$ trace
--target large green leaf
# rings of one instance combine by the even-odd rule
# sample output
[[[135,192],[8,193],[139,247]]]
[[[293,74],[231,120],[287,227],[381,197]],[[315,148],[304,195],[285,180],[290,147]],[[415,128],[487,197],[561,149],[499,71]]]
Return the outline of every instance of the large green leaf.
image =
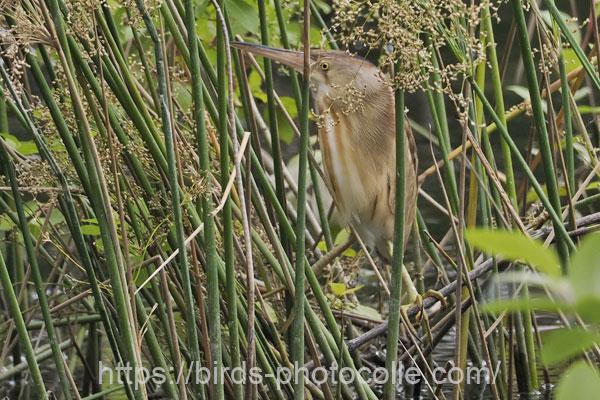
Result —
[[[517,261],[521,261],[533,267],[537,270],[552,276],[560,276],[560,264],[556,255],[552,250],[545,247],[539,242],[527,237],[516,231],[491,230],[481,229],[468,229],[466,232],[466,237],[469,243],[475,247],[485,252],[495,256],[500,256],[506,260]]]
[[[587,236],[584,240],[575,254],[571,257],[570,278],[574,291],[578,299],[582,299],[588,297],[600,297],[600,254],[599,250],[600,244],[600,234],[596,233]]]
[[[600,312],[597,310],[600,310],[600,297],[587,297],[577,301],[575,305],[576,311],[581,318],[587,323],[600,325]]]
[[[551,331],[543,335],[544,341],[543,351],[541,355],[544,362],[548,365],[553,365],[562,362],[579,355],[597,343],[600,343],[600,333],[593,331],[585,330],[581,328],[576,328],[572,329],[560,329]]]
[[[231,21],[232,29],[236,34],[244,34],[248,32],[254,33],[259,32],[260,26],[257,10],[251,5],[243,0],[227,0],[225,4]]]
[[[600,375],[597,369],[590,366],[584,362],[580,361],[572,366],[566,373],[559,383],[556,390],[556,400],[593,400],[597,399],[600,392]]]
[[[504,311],[519,312],[528,312],[536,310],[549,312],[566,311],[571,310],[573,307],[567,304],[558,303],[546,298],[533,298],[529,299],[523,298],[516,298],[512,299],[505,299],[493,301],[485,304],[480,308],[484,311],[491,313],[499,313]]]

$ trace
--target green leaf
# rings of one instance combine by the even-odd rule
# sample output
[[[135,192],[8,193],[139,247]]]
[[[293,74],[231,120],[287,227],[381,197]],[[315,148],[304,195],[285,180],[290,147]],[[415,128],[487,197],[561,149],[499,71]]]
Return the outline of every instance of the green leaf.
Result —
[[[577,313],[586,323],[595,324],[600,324],[600,313],[597,311],[600,310],[600,297],[587,297],[577,301],[575,305],[575,309]]]
[[[260,27],[259,22],[258,13],[256,9],[243,0],[228,0],[225,2],[228,14],[231,20],[232,28],[233,32],[237,34],[244,34],[248,32],[254,33],[259,32]]]
[[[342,297],[346,295],[351,294],[357,291],[363,287],[362,285],[352,288],[348,288],[346,284],[344,283],[335,283],[331,282],[333,283],[329,283],[329,287],[332,293],[337,297]]]
[[[378,321],[382,321],[383,319],[381,315],[377,310],[372,307],[360,304],[351,310],[356,314],[372,320]]]
[[[256,70],[252,70],[249,75],[248,79],[248,83],[252,93],[254,97],[266,103],[267,101],[267,95],[262,89],[262,80],[259,74]]]
[[[295,118],[297,115],[297,109],[295,101],[293,98],[286,96],[280,96],[281,101],[284,107],[290,116],[291,118]]]
[[[582,66],[582,65],[576,53],[573,49],[569,48],[565,48],[563,47],[562,51],[561,51],[564,58],[565,65],[567,73],[571,72],[576,69]]]
[[[327,250],[327,246],[325,242],[326,241],[320,240],[317,245],[318,249],[322,251],[322,252],[326,252]]]
[[[25,156],[39,153],[37,147],[34,141],[30,140],[25,140],[27,141],[20,140],[15,136],[8,133],[0,133],[0,134],[11,147],[21,154]]]
[[[545,273],[551,276],[560,276],[560,264],[556,255],[552,250],[545,247],[539,242],[527,237],[520,233],[515,231],[490,230],[482,229],[468,229],[466,232],[466,237],[469,243],[475,247],[485,252],[495,256],[500,256],[505,259],[513,261],[521,261],[533,267],[537,270]]]
[[[264,302],[265,307],[266,309],[264,310],[272,321],[276,323],[279,321],[277,314],[275,310],[270,303],[266,302]]]
[[[530,100],[530,95],[528,87],[515,85],[510,85],[506,87],[508,88],[507,89],[513,92],[523,99],[523,100],[528,101]],[[542,107],[545,114],[547,111],[547,103],[546,101],[542,101]]]
[[[343,229],[339,231],[335,238],[334,243],[335,245],[339,245],[347,241],[350,237],[351,232],[350,231],[349,229]]]
[[[100,230],[98,225],[92,224],[85,224],[80,227],[82,235],[93,236],[99,236],[100,234]]]
[[[294,131],[281,111],[278,109],[276,113],[277,114],[277,118],[279,130],[280,140],[287,145],[291,144],[294,138]]]
[[[55,208],[52,211],[51,215],[50,213],[50,222],[55,225],[57,225],[63,223],[65,219],[62,213],[59,209]]]
[[[591,347],[595,344],[600,342],[600,336],[599,332],[587,331],[581,328],[575,328],[573,329],[561,329],[548,332],[544,334],[544,346],[541,354],[543,362],[550,366],[562,362],[579,355]]]
[[[556,400],[571,400],[575,399],[582,400],[588,400],[597,399],[600,392],[600,375],[597,369],[588,365],[585,361],[580,361],[569,368],[559,383],[556,390]]]
[[[529,299],[523,298],[517,298],[513,299],[505,299],[493,301],[485,304],[481,307],[482,311],[497,314],[504,311],[515,312],[529,312],[535,310],[552,312],[563,311],[567,311],[572,309],[572,306],[567,304],[554,302],[545,298],[533,298]]]
[[[352,248],[348,248],[341,254],[346,257],[355,258],[357,255],[357,251]]]
[[[1,214],[0,217],[0,231],[7,231],[11,230],[16,226],[12,219],[7,215],[5,214]]]
[[[540,200],[540,199],[535,189],[531,188],[527,193],[526,202],[529,204]],[[559,196],[563,197],[568,195],[567,191],[565,186],[561,186],[557,189],[559,189]],[[546,185],[542,185],[542,188],[545,194],[548,195],[548,193]]]
[[[594,233],[588,235],[583,241],[577,251],[571,258],[571,264],[569,276],[575,293],[578,299],[583,299],[587,297],[600,297],[600,259],[599,255],[600,237],[600,233]]]

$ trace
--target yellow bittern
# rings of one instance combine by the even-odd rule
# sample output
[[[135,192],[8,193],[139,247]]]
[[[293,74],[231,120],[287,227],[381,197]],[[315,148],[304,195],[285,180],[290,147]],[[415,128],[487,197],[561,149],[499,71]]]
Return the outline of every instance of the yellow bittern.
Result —
[[[395,101],[392,87],[383,72],[376,66],[364,58],[343,51],[323,50],[310,50],[311,64],[310,75],[315,112],[318,116],[317,127],[326,183],[344,224],[351,225],[368,246],[389,260],[390,256],[390,246],[394,230],[396,167],[395,158]],[[408,138],[405,155],[405,179],[406,185],[404,239],[408,238],[414,220],[418,189],[416,175],[416,154],[410,130],[405,128]],[[304,52],[273,48],[254,44],[235,42],[233,46],[242,50],[271,59],[302,73]],[[403,265],[403,281],[407,283],[408,301],[413,302],[420,297]]]

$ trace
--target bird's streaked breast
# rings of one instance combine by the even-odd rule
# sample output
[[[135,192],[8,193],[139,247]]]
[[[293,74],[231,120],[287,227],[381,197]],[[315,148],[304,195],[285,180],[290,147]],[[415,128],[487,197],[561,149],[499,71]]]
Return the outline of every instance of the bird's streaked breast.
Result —
[[[332,110],[322,115],[323,123],[319,130],[319,137],[326,177],[333,197],[343,219],[350,223],[357,213],[369,206],[370,192],[369,188],[373,185],[365,175],[366,160],[356,159],[356,151],[348,136],[352,133],[346,130],[352,127],[346,116],[337,114]]]

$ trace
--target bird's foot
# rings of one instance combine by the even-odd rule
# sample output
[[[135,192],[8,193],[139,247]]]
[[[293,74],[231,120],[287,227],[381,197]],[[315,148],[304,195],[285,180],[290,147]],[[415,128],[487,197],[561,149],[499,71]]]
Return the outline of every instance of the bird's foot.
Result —
[[[411,293],[408,304],[402,306],[402,307],[408,319],[408,311],[414,307],[416,307],[417,311],[414,315],[415,321],[420,322],[422,318],[424,310],[423,305],[423,296],[416,291],[413,293]]]
[[[417,332],[415,328],[412,323],[408,314],[408,311],[416,305],[419,306],[419,305],[415,303],[410,303],[412,304],[406,304],[401,306],[400,309],[401,316],[401,320],[409,331],[410,331],[413,337],[418,337]],[[417,315],[422,312],[418,311]]]
[[[419,322],[425,317],[424,300],[427,298],[434,298],[438,300],[444,309],[447,305],[447,301],[444,295],[440,292],[436,290],[430,289],[423,294],[419,294],[415,290],[410,297],[409,303],[401,307],[403,313],[407,320],[409,319],[408,312],[411,309],[416,306],[418,310],[414,316],[416,321]]]
[[[446,298],[442,293],[438,291],[433,289],[429,289],[422,295],[422,299],[428,298],[429,297],[437,299],[440,302],[442,307],[444,308],[447,306],[447,302]]]

